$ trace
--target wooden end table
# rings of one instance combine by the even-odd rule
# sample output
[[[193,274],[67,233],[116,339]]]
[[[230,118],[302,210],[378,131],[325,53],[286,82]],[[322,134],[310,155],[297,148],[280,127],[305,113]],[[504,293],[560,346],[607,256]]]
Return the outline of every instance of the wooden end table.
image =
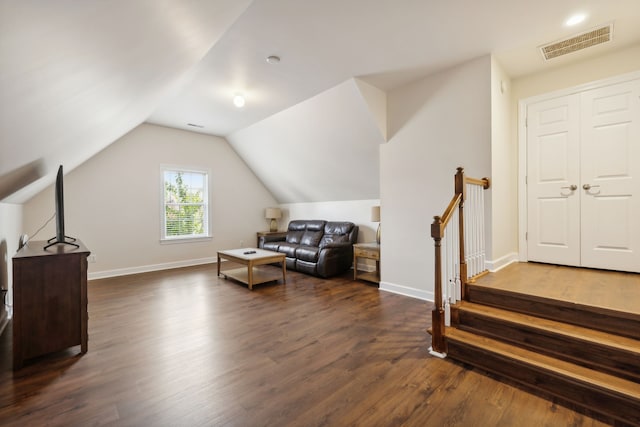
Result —
[[[247,248],[241,249],[225,250],[217,252],[217,272],[218,276],[223,275],[226,279],[231,278],[246,284],[252,291],[253,285],[278,280],[280,275],[275,275],[271,272],[259,269],[253,269],[257,266],[280,262],[282,265],[282,277],[283,283],[286,283],[286,258],[285,254],[267,250]],[[226,259],[246,266],[246,268],[240,268],[220,272],[221,259]]]
[[[354,280],[361,279],[380,284],[380,245],[377,243],[360,243],[353,246],[354,261],[353,259]],[[361,258],[375,260],[376,266],[375,271],[371,272],[358,273],[357,266],[358,258]]]
[[[261,248],[263,243],[264,243],[266,237],[270,237],[285,238],[287,234],[287,231],[260,231],[256,233],[257,235],[257,243],[256,243],[258,248]]]

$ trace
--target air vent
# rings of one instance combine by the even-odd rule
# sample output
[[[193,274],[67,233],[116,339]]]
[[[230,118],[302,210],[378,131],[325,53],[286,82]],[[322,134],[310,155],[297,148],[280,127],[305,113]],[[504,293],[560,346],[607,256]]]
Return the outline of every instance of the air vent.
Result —
[[[581,50],[589,47],[612,41],[613,25],[612,23],[577,35],[567,39],[551,43],[540,47],[540,48],[545,60],[549,60],[561,56]]]

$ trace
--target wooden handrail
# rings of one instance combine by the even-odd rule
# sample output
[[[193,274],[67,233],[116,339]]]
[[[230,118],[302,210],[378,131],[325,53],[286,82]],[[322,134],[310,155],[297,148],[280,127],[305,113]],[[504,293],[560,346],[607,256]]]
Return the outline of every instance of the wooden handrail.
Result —
[[[458,224],[459,230],[459,271],[462,287],[461,291],[462,299],[467,299],[466,287],[467,283],[467,265],[465,260],[464,217],[464,203],[466,199],[466,184],[482,186],[486,191],[490,186],[489,178],[480,179],[465,177],[463,168],[458,166],[454,181],[454,195],[449,203],[442,216],[435,216],[431,228],[431,236],[434,240],[435,250],[435,263],[434,308],[432,312],[432,353],[440,355],[446,354],[445,327],[445,314],[443,305],[442,284],[442,240],[444,236],[446,227],[452,218],[456,208],[458,208],[459,216]]]
[[[490,186],[490,182],[489,178],[485,178],[479,179],[474,178],[466,177],[465,182],[469,184],[473,184],[481,186],[485,189],[488,189]]]
[[[461,200],[462,196],[461,194],[458,194],[453,197],[443,215],[434,217],[434,223],[432,224],[431,235],[432,239],[438,237],[442,238],[444,234],[444,230],[451,219],[455,210],[458,206]],[[439,227],[435,228],[432,226],[436,224],[435,219],[439,217]]]

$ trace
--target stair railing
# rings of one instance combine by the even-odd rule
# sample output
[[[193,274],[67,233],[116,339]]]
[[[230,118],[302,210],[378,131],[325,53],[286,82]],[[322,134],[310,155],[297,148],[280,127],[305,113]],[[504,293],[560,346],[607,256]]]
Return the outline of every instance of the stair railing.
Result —
[[[467,292],[466,285],[485,272],[484,195],[483,191],[491,186],[488,178],[477,179],[465,177],[463,168],[458,166],[454,181],[455,193],[441,217],[436,215],[430,229],[435,246],[435,258],[434,307],[432,314],[432,344],[430,353],[440,357],[446,356],[445,326],[451,326],[450,306],[466,298]]]

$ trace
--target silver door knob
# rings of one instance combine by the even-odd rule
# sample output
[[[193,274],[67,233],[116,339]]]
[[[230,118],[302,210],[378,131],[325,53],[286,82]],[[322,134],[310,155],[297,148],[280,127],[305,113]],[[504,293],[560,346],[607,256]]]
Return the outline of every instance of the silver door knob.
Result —
[[[591,187],[591,185],[589,184],[585,184],[581,187],[585,190],[589,190]]]
[[[574,191],[578,188],[576,184],[568,186],[562,187],[560,188],[562,189],[568,189],[572,191]]]

